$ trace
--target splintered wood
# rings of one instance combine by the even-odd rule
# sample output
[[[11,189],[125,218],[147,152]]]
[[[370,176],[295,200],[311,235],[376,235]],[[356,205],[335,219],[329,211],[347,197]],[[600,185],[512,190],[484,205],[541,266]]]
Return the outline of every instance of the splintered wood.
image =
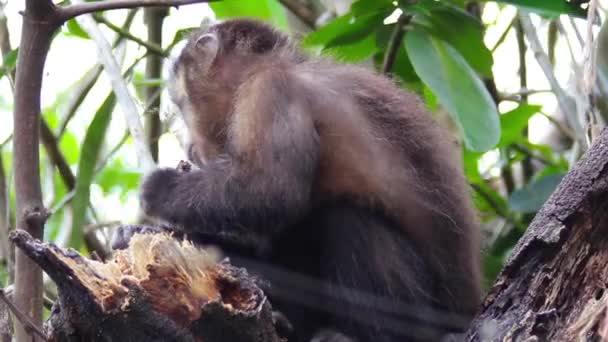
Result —
[[[113,260],[105,263],[87,260],[87,264],[96,272],[97,277],[85,277],[86,284],[96,296],[103,310],[117,310],[127,304],[128,290],[122,282],[129,282],[144,289],[154,309],[168,317],[181,326],[187,326],[200,317],[203,304],[221,299],[218,275],[221,271],[217,265],[218,256],[196,247],[186,241],[178,241],[165,234],[138,234],[133,237],[128,249],[117,251]],[[76,271],[87,267],[76,267]]]
[[[112,259],[104,263],[86,258],[71,249],[65,250],[50,244],[37,241],[22,231],[15,231],[11,237],[12,241],[40,266],[57,283],[59,298],[45,327],[50,339],[65,340],[76,337],[100,341],[116,339],[131,341],[145,340],[220,341],[228,338],[232,341],[280,341],[274,331],[270,306],[263,293],[243,270],[218,261],[220,255],[212,250],[200,248],[187,241],[178,240],[167,234],[138,234],[132,237],[127,249],[116,251]]]

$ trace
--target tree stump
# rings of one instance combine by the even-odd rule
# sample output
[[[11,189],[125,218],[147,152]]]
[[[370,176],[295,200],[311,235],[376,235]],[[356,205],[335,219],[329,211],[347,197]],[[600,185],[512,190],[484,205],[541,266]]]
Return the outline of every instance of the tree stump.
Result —
[[[43,269],[57,285],[59,297],[45,326],[45,333],[51,341],[203,341],[207,342],[222,341],[281,341],[274,328],[270,303],[245,270],[236,268],[225,262],[218,262],[212,254],[185,241],[175,239],[167,234],[138,234],[134,236],[126,249],[117,251],[112,259],[105,263],[85,258],[75,251],[62,249],[52,244],[37,241],[24,231],[19,230],[12,233],[11,240]]]

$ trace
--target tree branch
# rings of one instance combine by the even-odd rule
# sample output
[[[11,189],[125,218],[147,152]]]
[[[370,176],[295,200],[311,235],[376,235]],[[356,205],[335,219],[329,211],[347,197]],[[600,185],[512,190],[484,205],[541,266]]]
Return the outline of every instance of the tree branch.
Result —
[[[52,131],[44,119],[41,116],[40,131],[40,137],[47,153],[52,163],[57,169],[62,180],[68,189],[70,190],[74,189],[76,180],[74,175],[58,146],[57,140]]]
[[[53,34],[59,26],[51,17],[56,13],[53,3],[49,0],[27,0],[24,14],[15,81],[14,109],[14,142],[13,147],[16,202],[16,226],[41,239],[46,216],[43,206],[39,170],[40,94],[44,65]],[[14,300],[17,307],[31,318],[35,326],[40,326],[42,322],[42,273],[35,263],[22,252],[18,250],[15,254],[15,293]],[[17,341],[30,341],[30,335],[25,327],[17,322],[15,328]]]
[[[44,340],[46,340],[46,337],[41,329],[7,297],[5,291],[2,289],[0,289],[0,299],[10,310],[20,323],[24,326],[26,330],[32,334],[36,334]]]
[[[57,8],[58,19],[63,22],[81,15],[96,12],[108,10],[141,7],[172,6],[178,6],[199,3],[213,2],[219,0],[104,0],[106,1],[88,2],[73,2],[73,5]]]
[[[144,127],[148,145],[152,154],[154,161],[158,163],[159,153],[158,142],[162,133],[162,125],[159,114],[160,102],[160,98],[155,95],[161,91],[161,86],[156,85],[152,86],[145,86],[144,90],[146,103],[151,105],[151,110],[145,112]],[[156,46],[162,46],[162,32],[164,19],[168,13],[167,8],[146,8],[144,11],[144,18],[147,29],[147,34],[148,41]],[[145,79],[158,79],[162,77],[163,55],[157,55],[151,54],[146,58],[145,75]]]
[[[314,11],[309,7],[305,5],[300,2],[292,0],[278,0],[282,5],[289,10],[309,28],[314,30],[316,27],[316,17]]]
[[[396,23],[390,39],[389,45],[386,52],[383,64],[382,72],[385,74],[389,74],[391,71],[400,46],[405,32],[404,28],[410,21],[412,17],[409,15],[402,14],[399,18]]]
[[[148,42],[132,34],[126,29],[124,29],[114,24],[101,15],[96,14],[94,17],[95,21],[104,25],[119,35],[136,43],[146,48],[150,52],[159,56],[163,57],[167,57],[168,53],[159,45],[155,44],[152,42]]]

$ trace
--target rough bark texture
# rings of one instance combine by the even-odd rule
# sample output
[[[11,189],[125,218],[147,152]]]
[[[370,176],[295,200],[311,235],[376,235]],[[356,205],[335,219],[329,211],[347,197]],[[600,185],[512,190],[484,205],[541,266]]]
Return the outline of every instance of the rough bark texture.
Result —
[[[235,268],[224,262],[218,263],[211,254],[186,242],[176,240],[166,234],[134,235],[127,249],[116,252],[114,259],[105,263],[87,259],[72,250],[64,250],[51,244],[39,242],[23,231],[15,231],[11,237],[12,241],[47,273],[57,285],[59,297],[45,326],[45,333],[51,341],[202,341],[267,342],[282,341],[275,333],[270,304],[265,296],[244,270]]]
[[[584,157],[565,178],[532,222],[527,232],[517,245],[486,299],[480,312],[468,332],[468,341],[596,341],[607,337],[603,331],[606,327],[606,310],[608,303],[608,194],[608,130],[604,130]]]

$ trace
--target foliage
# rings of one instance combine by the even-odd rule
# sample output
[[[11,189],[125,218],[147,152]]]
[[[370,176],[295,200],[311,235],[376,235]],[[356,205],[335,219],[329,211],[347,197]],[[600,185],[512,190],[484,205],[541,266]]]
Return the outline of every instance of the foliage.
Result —
[[[436,117],[454,127],[462,146],[463,168],[473,191],[472,195],[488,236],[487,252],[484,264],[488,281],[496,275],[508,253],[534,215],[572,165],[571,144],[563,150],[554,145],[533,143],[529,137],[528,126],[532,117],[544,117],[542,101],[534,102],[526,96],[519,96],[511,106],[498,106],[505,101],[495,78],[497,49],[486,46],[487,30],[496,24],[482,21],[471,8],[470,2],[462,0],[433,1],[356,0],[350,10],[308,33],[302,38],[302,47],[313,53],[328,54],[345,63],[372,63],[380,73],[385,59],[394,48],[394,60],[389,72],[400,86],[421,95]],[[102,221],[91,208],[99,195],[109,196],[125,205],[134,202],[140,174],[133,165],[129,139],[117,139],[116,115],[114,95],[97,98],[90,94],[107,94],[108,87],[97,81],[96,77],[84,76],[73,85],[66,84],[53,104],[45,108],[44,116],[55,133],[59,149],[76,179],[75,189],[68,189],[45,150],[41,154],[43,187],[46,205],[57,210],[47,224],[47,239],[67,241],[74,248],[85,250],[83,226]],[[293,20],[279,0],[259,0],[253,1],[225,0],[211,3],[210,7],[217,18],[245,16],[264,20],[287,32],[294,32]],[[571,0],[502,0],[481,2],[476,5],[496,5],[499,11],[516,8],[538,14],[548,22],[562,16],[585,17],[585,10]],[[143,108],[147,106],[142,90],[150,86],[165,86],[159,79],[146,79],[143,70],[147,54],[126,60],[128,80]],[[55,39],[70,39],[76,50],[82,44],[91,44],[90,38],[75,20],[69,20]],[[197,25],[185,24],[166,35],[172,38],[164,44],[167,53]],[[0,72],[0,81],[5,82],[15,67],[18,48],[6,53]],[[598,54],[598,71],[602,100],[607,89],[606,52]],[[9,139],[0,146],[5,168],[11,165],[11,148]],[[135,41],[122,38],[132,55],[145,50]],[[553,128],[565,140],[571,139],[566,122]],[[501,51],[516,62],[520,50]],[[503,36],[514,33],[515,25],[508,25]],[[2,98],[2,107],[11,106],[10,101]],[[393,34],[399,29],[405,31],[402,36]],[[604,27],[599,34],[604,37],[608,32]],[[606,50],[603,38],[599,51]],[[77,98],[95,99],[76,102]],[[115,43],[117,56],[121,51]],[[88,78],[90,87],[83,86]],[[180,16],[175,11],[169,16]]]

